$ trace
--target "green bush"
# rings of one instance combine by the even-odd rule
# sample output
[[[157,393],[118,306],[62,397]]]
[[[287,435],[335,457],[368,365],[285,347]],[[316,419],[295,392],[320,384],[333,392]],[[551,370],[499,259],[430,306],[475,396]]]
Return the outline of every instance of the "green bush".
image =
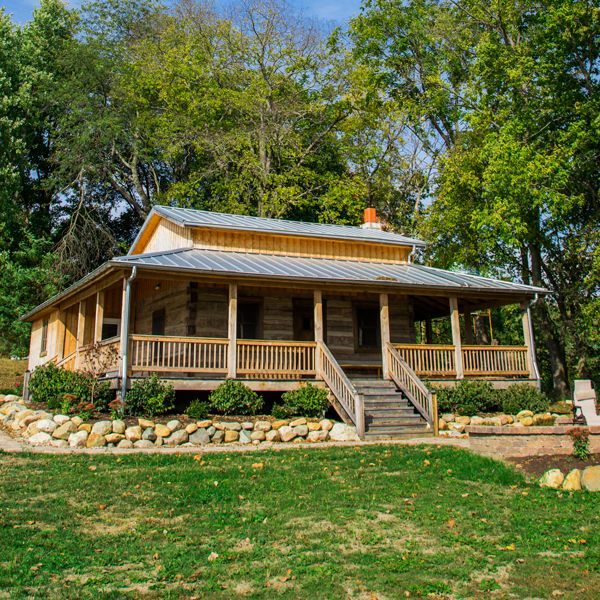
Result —
[[[174,408],[175,402],[175,390],[171,385],[164,382],[159,379],[155,372],[149,377],[134,382],[130,390],[126,393],[125,400],[125,412],[132,416],[154,416],[163,414]]]
[[[503,413],[514,415],[523,410],[529,410],[535,413],[542,413],[548,410],[550,403],[548,398],[536,388],[527,384],[517,384],[511,386],[506,389],[501,391],[501,402]]]
[[[194,399],[186,409],[185,414],[194,419],[206,419],[209,413],[209,403],[200,399]]]
[[[500,397],[498,391],[493,389],[489,382],[481,381],[468,381],[462,380],[454,388],[436,388],[438,404],[438,412],[443,413],[448,412],[457,413],[461,415],[470,416],[480,413],[496,412],[500,410]]]
[[[209,397],[209,402],[212,409],[219,413],[226,415],[255,415],[262,409],[264,402],[262,397],[242,383],[242,382],[228,379],[214,390]]]
[[[114,396],[107,382],[98,382],[91,374],[75,371],[69,371],[58,367],[52,362],[34,369],[29,384],[29,389],[33,402],[46,402],[49,409],[56,410],[66,405],[65,396],[72,396],[72,403],[81,402],[94,405],[95,409],[102,412],[106,411],[108,404]]]
[[[274,405],[272,412],[273,416],[280,418],[285,418],[293,416],[316,417],[322,417],[329,405],[328,394],[326,390],[307,383],[299,388],[282,394],[281,398],[284,403]]]

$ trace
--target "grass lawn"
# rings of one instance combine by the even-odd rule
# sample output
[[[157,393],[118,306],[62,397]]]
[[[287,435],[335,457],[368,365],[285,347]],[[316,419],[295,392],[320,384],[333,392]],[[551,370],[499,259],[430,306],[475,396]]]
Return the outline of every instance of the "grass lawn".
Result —
[[[600,586],[600,494],[563,494],[538,488],[510,466],[448,447],[371,446],[358,448],[302,449],[242,454],[92,456],[0,455],[0,597],[109,598],[121,597],[200,598],[363,598],[368,600],[422,596],[438,598],[537,597],[598,598]]]
[[[4,390],[13,390],[17,383],[22,384],[22,377],[27,367],[27,360],[11,360],[10,358],[0,357],[0,393]]]

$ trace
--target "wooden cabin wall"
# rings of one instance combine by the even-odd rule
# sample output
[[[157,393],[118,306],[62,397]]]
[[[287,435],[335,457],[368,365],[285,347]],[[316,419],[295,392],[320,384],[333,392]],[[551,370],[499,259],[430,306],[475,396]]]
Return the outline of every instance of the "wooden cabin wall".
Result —
[[[192,247],[192,234],[191,229],[183,227],[165,219],[161,218],[158,224],[149,236],[147,240],[141,240],[134,254],[145,253]]]
[[[58,310],[56,310],[46,317],[48,320],[48,327],[46,352],[42,355],[41,351],[42,331],[44,319],[37,319],[32,324],[28,362],[28,369],[32,370],[36,367],[46,363],[56,356],[58,348]]]
[[[392,343],[416,343],[416,333],[414,323],[414,311],[412,301],[408,296],[400,295],[395,296],[389,295],[390,311],[390,338]]]

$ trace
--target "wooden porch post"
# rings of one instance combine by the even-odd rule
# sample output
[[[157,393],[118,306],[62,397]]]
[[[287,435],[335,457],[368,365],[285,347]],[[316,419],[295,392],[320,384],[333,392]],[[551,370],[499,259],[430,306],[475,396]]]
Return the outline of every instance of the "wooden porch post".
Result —
[[[322,290],[314,290],[314,332],[315,342],[319,344],[324,342],[323,310]],[[318,348],[315,352],[315,366],[316,376],[319,377],[322,369],[321,358],[321,354]]]
[[[228,378],[236,378],[237,374],[237,284],[233,283],[229,285],[229,302],[228,325],[228,337],[229,341],[228,352]]]
[[[539,379],[536,366],[535,350],[533,332],[530,313],[528,303],[524,302],[521,303],[523,331],[524,337],[524,342],[527,349],[526,359],[527,361],[527,367],[529,371],[529,378],[535,380]]]
[[[469,311],[464,311],[465,329],[465,339],[466,345],[474,345],[475,341],[473,331],[473,325],[472,316]]]
[[[379,298],[380,302],[380,321],[381,343],[382,358],[383,378],[388,379],[390,378],[389,371],[388,352],[387,345],[390,341],[389,299],[388,294],[386,293],[381,293]]]
[[[85,299],[79,302],[78,315],[77,331],[76,340],[76,348],[75,369],[78,369],[80,365],[80,355],[79,351],[83,341],[85,329],[85,321],[86,317],[85,313],[86,305]]]
[[[430,319],[425,319],[425,338],[426,344],[432,344],[433,342],[433,337],[432,320]]]
[[[449,299],[451,320],[452,338],[455,351],[455,359],[456,379],[464,379],[464,374],[462,358],[462,349],[460,331],[460,323],[458,305],[458,301],[456,297],[450,297]]]
[[[96,294],[96,309],[95,313],[94,334],[94,343],[99,343],[102,339],[102,332],[104,309],[104,298],[105,294],[103,289]]]

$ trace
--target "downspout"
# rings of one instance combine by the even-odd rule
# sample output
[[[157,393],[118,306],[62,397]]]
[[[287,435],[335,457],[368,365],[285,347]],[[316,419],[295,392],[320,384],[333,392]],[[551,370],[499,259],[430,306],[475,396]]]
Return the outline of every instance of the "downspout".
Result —
[[[408,256],[408,264],[412,264],[414,256],[415,256],[416,252],[416,245],[413,244],[412,249]]]
[[[123,316],[122,331],[122,338],[125,342],[122,349],[122,369],[121,392],[121,400],[124,401],[127,388],[127,373],[128,359],[129,337],[129,329],[130,309],[132,284],[137,275],[137,266],[133,266],[131,274],[126,283],[125,298],[125,304]]]

